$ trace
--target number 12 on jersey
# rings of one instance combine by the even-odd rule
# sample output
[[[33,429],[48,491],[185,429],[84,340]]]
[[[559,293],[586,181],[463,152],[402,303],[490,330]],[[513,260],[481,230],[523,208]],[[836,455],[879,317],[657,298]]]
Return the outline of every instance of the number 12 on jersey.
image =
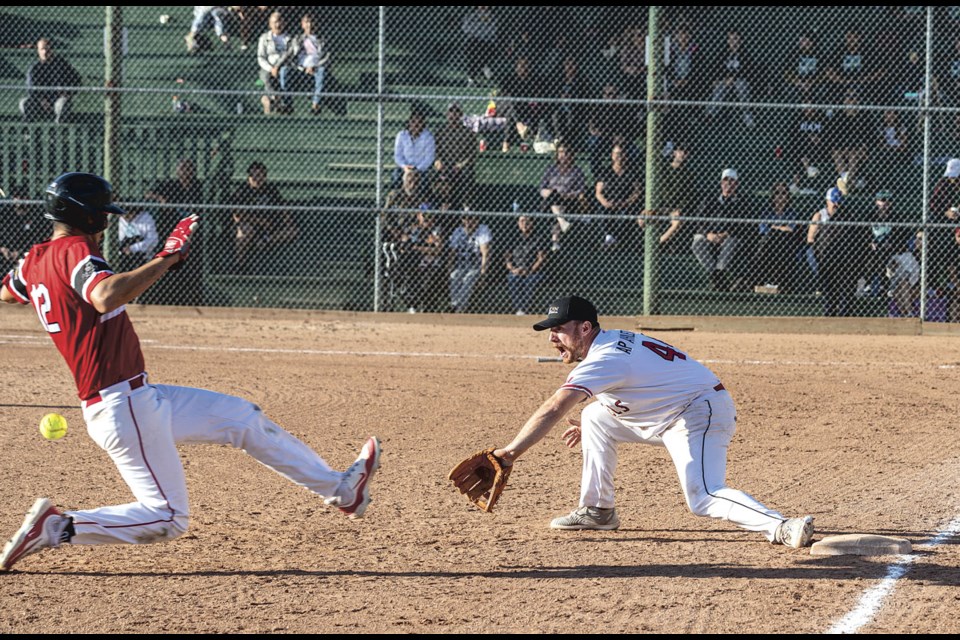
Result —
[[[41,283],[31,287],[31,297],[41,322],[48,333],[59,333],[61,329],[58,323],[48,321],[47,316],[50,312],[52,308],[48,290],[46,286]]]

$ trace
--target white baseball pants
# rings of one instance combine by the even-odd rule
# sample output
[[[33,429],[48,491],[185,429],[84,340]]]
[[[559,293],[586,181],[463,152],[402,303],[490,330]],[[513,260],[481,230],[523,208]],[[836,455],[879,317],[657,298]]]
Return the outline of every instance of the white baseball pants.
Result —
[[[589,405],[581,413],[581,440],[583,463],[580,506],[614,507],[614,474],[617,464],[617,447],[620,443],[637,442],[665,447],[674,462],[688,507],[696,515],[728,520],[745,529],[764,533],[768,540],[773,541],[777,527],[786,518],[779,513],[766,507],[746,493],[726,486],[727,449],[735,431],[736,422],[734,405],[728,391],[709,392],[692,403],[660,436],[645,439],[638,430],[625,426],[597,401]]]
[[[332,470],[317,453],[266,417],[257,405],[240,398],[200,389],[165,385],[146,385],[131,392],[124,382],[118,392],[101,391],[102,401],[84,408],[83,413],[90,437],[110,455],[136,501],[131,503],[80,511],[69,511],[76,532],[70,542],[76,544],[139,544],[171,540],[187,531],[189,517],[188,493],[183,467],[176,444],[226,444],[241,449],[279,474],[321,496],[333,495],[343,474]]]

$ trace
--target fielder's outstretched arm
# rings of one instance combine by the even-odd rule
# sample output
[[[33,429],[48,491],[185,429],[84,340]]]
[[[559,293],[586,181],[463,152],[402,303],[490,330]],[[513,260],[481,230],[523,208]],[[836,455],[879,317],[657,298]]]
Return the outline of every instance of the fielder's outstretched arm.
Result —
[[[583,392],[569,389],[559,389],[539,407],[509,445],[494,452],[495,455],[510,464],[535,444],[544,438],[562,418],[578,404],[587,398]]]

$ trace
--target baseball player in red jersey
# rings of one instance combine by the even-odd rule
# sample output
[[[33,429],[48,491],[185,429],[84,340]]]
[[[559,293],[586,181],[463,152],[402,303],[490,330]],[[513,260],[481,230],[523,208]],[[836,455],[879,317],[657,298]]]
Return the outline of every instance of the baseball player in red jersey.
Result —
[[[566,364],[578,362],[563,385],[537,410],[509,445],[493,453],[510,463],[547,435],[557,422],[583,400],[597,399],[586,407],[562,436],[570,448],[582,441],[583,461],[579,509],[551,521],[551,528],[616,530],[620,523],[614,505],[613,477],[617,462],[617,448],[620,443],[637,442],[665,447],[676,467],[687,504],[693,514],[727,520],[747,530],[761,532],[771,542],[799,548],[810,544],[814,531],[812,517],[786,518],[743,492],[725,486],[727,448],[736,428],[734,402],[715,375],[706,367],[674,347],[639,333],[601,329],[594,304],[574,295],[551,303],[547,318],[533,326],[535,330],[550,330],[550,340]]]
[[[356,461],[344,472],[333,471],[317,453],[266,417],[258,406],[244,399],[200,389],[149,383],[140,344],[124,306],[138,296],[168,271],[178,268],[186,259],[199,217],[191,215],[178,222],[161,251],[149,262],[127,273],[113,273],[97,246],[111,214],[123,214],[122,209],[112,203],[112,187],[105,179],[89,173],[64,173],[46,188],[46,217],[54,222],[52,239],[34,246],[2,281],[0,301],[34,305],[41,322],[74,375],[89,435],[113,460],[136,502],[87,510],[60,512],[47,497],[36,501],[22,525],[0,554],[0,570],[6,571],[26,555],[63,544],[138,544],[171,540],[185,533],[190,518],[186,482],[176,444],[228,444],[241,449],[279,474],[321,496],[351,517],[362,517],[370,501],[369,484],[380,463],[380,442],[373,436],[366,441]]]

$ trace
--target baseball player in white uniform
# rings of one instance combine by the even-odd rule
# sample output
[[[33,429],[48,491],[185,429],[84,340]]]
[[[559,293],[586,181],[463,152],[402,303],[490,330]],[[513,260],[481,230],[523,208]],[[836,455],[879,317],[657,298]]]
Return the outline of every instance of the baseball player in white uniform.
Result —
[[[552,302],[546,319],[534,325],[534,330],[550,330],[550,340],[566,364],[578,363],[558,390],[530,418],[511,443],[494,454],[510,463],[547,435],[556,424],[581,401],[595,399],[563,435],[568,446],[582,445],[583,461],[580,504],[572,513],[552,520],[551,528],[614,530],[621,524],[614,506],[614,474],[617,463],[617,448],[620,443],[636,442],[666,447],[675,465],[688,507],[696,515],[728,520],[746,530],[761,532],[771,542],[797,548],[810,544],[814,531],[812,517],[787,518],[745,493],[725,486],[727,449],[735,430],[736,412],[730,395],[712,371],[675,347],[637,332],[600,329],[594,304],[573,295]]]
[[[224,444],[240,448],[260,462],[295,483],[319,495],[351,517],[361,517],[370,502],[369,483],[380,463],[380,442],[373,436],[366,441],[356,461],[344,472],[335,471],[313,450],[268,418],[258,405],[240,398],[202,389],[156,384],[148,380],[141,345],[124,307],[163,275],[184,262],[199,218],[194,214],[180,221],[157,256],[130,272],[114,273],[98,250],[109,214],[123,214],[123,210],[112,203],[112,186],[101,177],[86,173],[68,173],[57,178],[46,190],[46,217],[54,222],[53,238],[32,248],[0,284],[0,301],[33,305],[43,325],[73,373],[90,437],[110,456],[133,495],[134,502],[85,510],[60,512],[47,497],[38,499],[0,555],[0,571],[7,571],[24,556],[64,544],[140,544],[172,540],[187,531],[190,514],[184,470],[177,449],[178,444]]]

